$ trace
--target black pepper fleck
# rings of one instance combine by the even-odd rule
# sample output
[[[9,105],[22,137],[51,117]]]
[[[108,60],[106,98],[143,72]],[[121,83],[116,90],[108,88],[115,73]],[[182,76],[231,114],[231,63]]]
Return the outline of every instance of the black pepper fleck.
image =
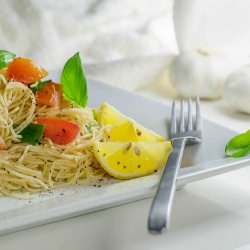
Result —
[[[136,132],[138,136],[141,136],[142,133],[141,132],[139,129],[136,129]]]

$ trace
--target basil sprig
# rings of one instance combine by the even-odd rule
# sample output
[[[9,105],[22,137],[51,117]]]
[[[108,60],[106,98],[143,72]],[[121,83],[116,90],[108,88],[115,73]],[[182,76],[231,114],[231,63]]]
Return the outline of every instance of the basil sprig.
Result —
[[[51,78],[50,80],[46,80],[44,81],[40,80],[36,83],[31,85],[30,88],[34,94],[36,92],[39,90],[43,89],[48,83],[52,82]]]
[[[15,54],[5,50],[0,50],[0,69],[2,69],[6,67],[9,63],[11,63],[16,56]]]
[[[94,120],[98,121],[97,120],[97,116],[98,118],[97,111],[96,109],[92,109],[93,116]]]
[[[250,130],[249,130],[245,132],[245,133],[237,135],[228,142],[225,149],[225,152],[227,156],[231,156],[236,158],[241,157],[247,155],[250,151]]]
[[[76,104],[82,107],[86,107],[87,102],[88,100],[87,87],[87,83],[84,72],[80,57],[79,52],[78,52],[70,58],[68,60],[64,66],[61,76],[60,80],[63,87],[63,91],[64,97],[72,101]]]
[[[28,143],[32,145],[36,145],[39,140],[41,137],[43,133],[44,129],[44,125],[31,123],[28,126],[23,129],[20,133],[20,135],[22,135],[21,141]]]

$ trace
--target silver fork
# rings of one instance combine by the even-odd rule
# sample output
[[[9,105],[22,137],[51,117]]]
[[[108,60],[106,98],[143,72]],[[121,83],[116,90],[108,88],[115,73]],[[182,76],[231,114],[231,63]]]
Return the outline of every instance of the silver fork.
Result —
[[[162,233],[164,229],[168,229],[170,225],[170,221],[171,209],[173,201],[175,191],[176,187],[176,181],[178,173],[181,163],[184,150],[186,144],[190,144],[199,143],[202,141],[202,131],[203,133],[202,120],[200,110],[200,102],[198,96],[196,99],[196,113],[195,126],[193,126],[192,103],[191,99],[188,100],[188,109],[187,120],[188,124],[185,126],[184,102],[185,101],[181,100],[180,109],[180,119],[178,128],[177,129],[176,106],[174,101],[172,105],[171,117],[170,134],[170,138],[172,141],[172,146],[173,148],[163,172],[161,180],[150,210],[148,222],[148,228],[149,232],[153,234],[157,234]]]

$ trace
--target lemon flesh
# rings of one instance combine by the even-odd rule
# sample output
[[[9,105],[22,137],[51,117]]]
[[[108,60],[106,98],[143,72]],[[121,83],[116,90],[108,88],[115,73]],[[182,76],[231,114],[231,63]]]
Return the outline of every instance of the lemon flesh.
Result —
[[[93,142],[93,151],[96,157],[104,169],[112,176],[119,179],[130,179],[147,175],[151,174],[162,168],[166,162],[169,155],[172,147],[169,141],[163,142]]]
[[[97,120],[100,124],[105,125],[111,125],[127,121],[129,119],[112,106],[105,102],[104,102],[99,109],[99,111],[97,115]]]
[[[152,131],[143,127],[140,125],[134,122],[128,120],[119,124],[115,125],[107,132],[108,136],[111,141],[117,141],[126,142],[130,141],[135,142],[151,142],[164,141],[164,138],[158,135]]]
[[[100,108],[98,114],[97,119],[100,124],[105,125],[113,125],[110,131],[107,131],[108,136],[111,141],[120,141],[124,142],[127,141],[140,142],[138,141],[144,142],[165,141],[165,139],[152,131],[142,126],[133,120],[125,116],[109,104],[104,102]]]

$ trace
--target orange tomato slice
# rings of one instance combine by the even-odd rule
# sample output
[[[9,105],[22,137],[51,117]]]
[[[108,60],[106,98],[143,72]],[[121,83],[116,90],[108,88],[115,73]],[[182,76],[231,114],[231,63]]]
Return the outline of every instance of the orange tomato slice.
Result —
[[[0,150],[5,150],[6,148],[6,146],[4,141],[0,135]]]
[[[65,145],[71,143],[76,137],[80,129],[79,125],[73,122],[67,120],[63,118],[51,117],[38,117],[40,118],[35,118],[35,122],[38,124],[42,124],[45,126],[44,129],[44,136],[51,139],[53,143],[61,145]]]
[[[48,75],[48,72],[43,68],[29,59],[18,57],[20,58],[15,58],[7,67],[7,74],[9,79],[13,79],[15,81],[21,82],[25,84],[26,85],[28,85],[37,81],[43,78]]]
[[[61,86],[58,84],[52,82],[50,83],[49,83],[43,88],[37,91],[35,95],[37,104],[39,104],[51,106],[59,106],[62,92],[61,90]]]

